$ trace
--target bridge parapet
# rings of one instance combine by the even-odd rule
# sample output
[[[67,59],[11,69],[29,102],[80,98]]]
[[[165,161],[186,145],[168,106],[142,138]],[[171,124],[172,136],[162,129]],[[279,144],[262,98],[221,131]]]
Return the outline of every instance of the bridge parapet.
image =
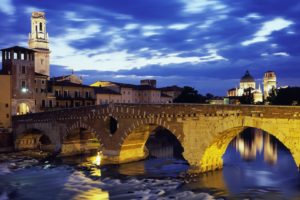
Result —
[[[85,116],[91,117],[96,116],[106,116],[108,113],[113,114],[123,113],[119,116],[130,118],[145,117],[195,117],[201,115],[209,117],[218,116],[248,116],[253,117],[276,118],[281,118],[300,119],[300,107],[292,106],[260,106],[238,105],[219,105],[197,104],[150,104],[152,105],[144,104],[112,104],[108,105],[101,105],[82,107],[65,109],[52,111],[15,116],[13,117],[13,121],[18,122],[31,122],[45,120],[55,120],[62,121],[79,118]]]

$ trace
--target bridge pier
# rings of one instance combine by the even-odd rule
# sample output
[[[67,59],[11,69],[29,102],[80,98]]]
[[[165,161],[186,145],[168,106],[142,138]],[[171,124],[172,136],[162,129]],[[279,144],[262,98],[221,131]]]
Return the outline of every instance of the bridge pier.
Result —
[[[103,150],[103,159],[105,163],[114,164],[119,164],[132,162],[142,160],[148,157],[149,154],[147,149],[142,150],[139,146],[138,148],[133,149],[129,149],[120,151],[116,150]]]

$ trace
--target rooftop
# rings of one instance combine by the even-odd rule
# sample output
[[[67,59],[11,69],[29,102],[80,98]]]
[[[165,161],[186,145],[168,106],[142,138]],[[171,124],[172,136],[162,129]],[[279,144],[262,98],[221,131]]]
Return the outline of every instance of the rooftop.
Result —
[[[254,78],[250,75],[249,71],[247,70],[244,76],[242,77],[240,82],[255,82]]]
[[[106,87],[94,87],[96,95],[97,94],[110,94],[117,95],[121,95],[121,94]]]
[[[1,51],[10,51],[11,50],[16,51],[20,51],[25,52],[23,51],[36,52],[32,49],[31,49],[23,47],[18,46],[14,46],[12,47],[1,49]]]
[[[89,88],[93,88],[95,87],[87,86],[89,85],[79,84],[67,81],[56,81],[58,82],[51,80],[49,82],[49,85],[56,86],[61,86],[76,87],[80,87]]]

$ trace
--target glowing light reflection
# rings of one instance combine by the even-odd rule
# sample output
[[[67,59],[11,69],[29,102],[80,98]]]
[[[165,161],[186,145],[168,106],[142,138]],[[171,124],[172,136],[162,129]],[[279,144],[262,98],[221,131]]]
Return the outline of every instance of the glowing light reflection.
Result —
[[[247,140],[239,136],[236,138],[234,143],[235,145],[236,150],[240,153],[241,157],[245,160],[254,160],[259,153],[260,155],[263,151],[264,158],[264,161],[272,165],[276,164],[278,159],[277,152],[277,148],[276,144],[272,141],[269,134],[265,133],[265,135],[263,135],[263,131],[258,129],[255,130],[254,138],[249,142],[245,141]]]

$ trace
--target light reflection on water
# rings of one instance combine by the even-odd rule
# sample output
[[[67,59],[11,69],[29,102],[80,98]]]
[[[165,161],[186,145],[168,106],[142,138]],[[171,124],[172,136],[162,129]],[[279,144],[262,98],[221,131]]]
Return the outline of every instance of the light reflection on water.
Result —
[[[252,160],[256,159],[257,155],[262,154],[263,152],[264,160],[264,161],[274,166],[277,162],[277,143],[275,139],[271,140],[271,135],[259,129],[248,129],[246,135],[247,137],[242,137],[246,133],[242,133],[237,136],[231,144],[235,146],[236,150],[244,160]]]

